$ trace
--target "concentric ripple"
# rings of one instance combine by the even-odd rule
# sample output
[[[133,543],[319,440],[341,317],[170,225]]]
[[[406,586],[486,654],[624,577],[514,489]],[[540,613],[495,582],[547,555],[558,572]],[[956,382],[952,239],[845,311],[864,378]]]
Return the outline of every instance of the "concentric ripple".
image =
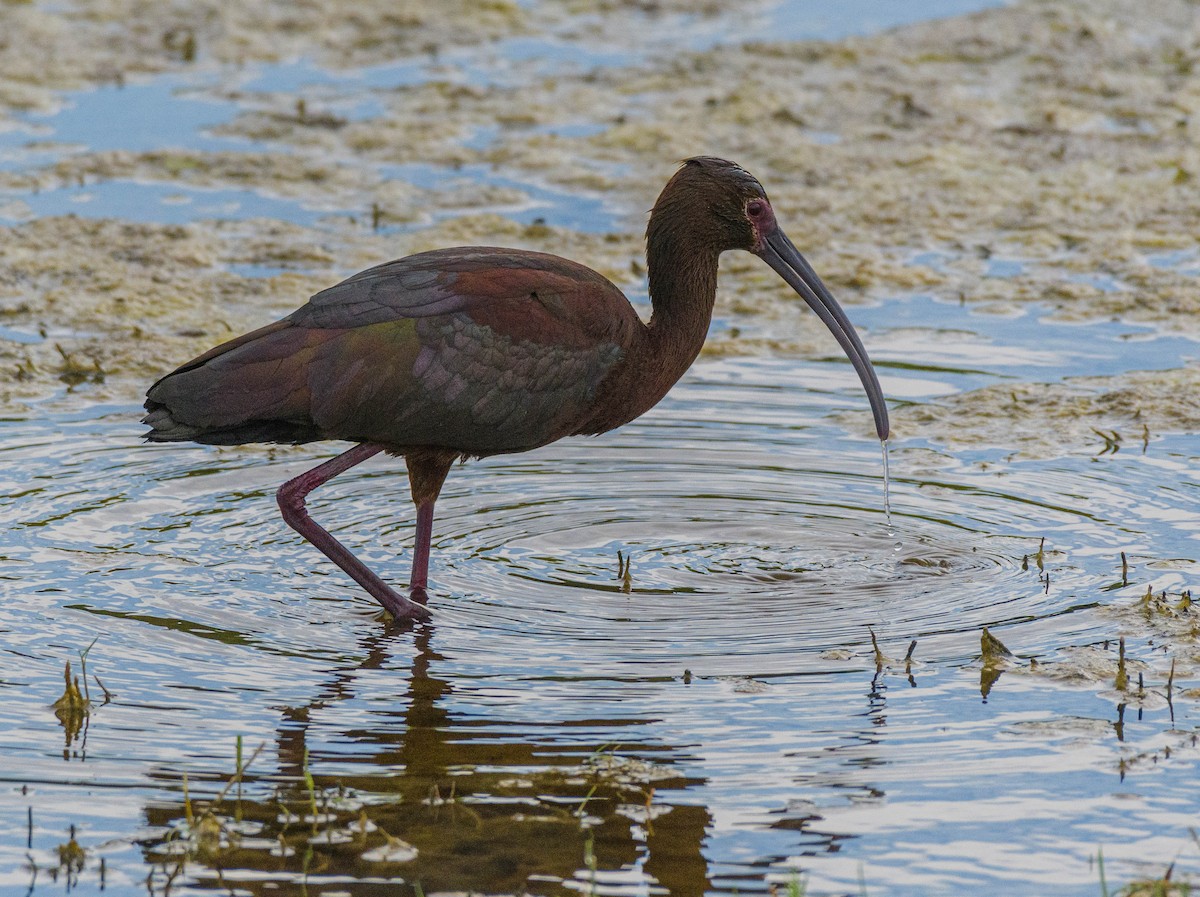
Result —
[[[817,469],[764,470],[751,444],[732,439],[709,446],[703,458],[675,452],[669,444],[647,451],[647,443],[618,448],[640,460],[628,467],[594,458],[569,464],[552,475],[534,470],[495,478],[474,477],[470,494],[451,501],[440,527],[437,588],[454,596],[441,613],[476,615],[467,602],[485,603],[491,625],[545,635],[559,613],[586,618],[593,637],[605,633],[625,651],[671,654],[672,632],[685,632],[690,653],[721,658],[722,672],[732,672],[739,656],[752,658],[759,671],[770,654],[786,667],[794,666],[797,655],[862,644],[869,625],[921,634],[994,621],[996,588],[1011,577],[1032,585],[1020,566],[1021,559],[966,525],[938,522],[933,506],[897,519],[901,529],[889,533],[883,514],[877,455],[844,445],[845,472]],[[506,493],[535,494],[537,478],[565,482],[529,505],[514,507]],[[629,561],[628,593],[619,570],[618,553]],[[620,496],[609,495],[613,481],[629,484]],[[990,524],[1008,525],[995,507]],[[943,596],[956,595],[952,615]],[[725,459],[715,476],[712,456]]]
[[[1027,522],[1036,499],[997,491],[994,477],[961,478],[965,468],[956,462],[949,478],[904,476],[904,455],[898,457],[892,530],[883,512],[882,463],[874,440],[844,434],[821,419],[832,408],[858,406],[851,373],[782,363],[708,364],[645,420],[595,441],[572,440],[531,454],[487,459],[454,469],[439,502],[431,576],[436,625],[452,627],[491,663],[498,642],[520,657],[537,657],[545,675],[559,675],[550,657],[594,675],[627,674],[641,663],[651,675],[689,664],[715,674],[782,674],[830,664],[824,652],[839,649],[860,657],[874,632],[902,642],[944,637],[937,650],[965,660],[976,649],[980,627],[1043,617],[1063,609],[1022,561],[1039,545]],[[188,491],[187,508],[175,507],[165,550],[219,551],[232,526],[248,541],[246,554],[215,560],[222,571],[257,566],[276,593],[345,600],[370,608],[370,599],[280,524],[270,493],[278,483],[322,458],[310,449],[265,460],[259,451],[212,455],[176,448],[153,449],[155,462],[172,468],[158,492]],[[414,518],[400,461],[372,461],[313,495],[310,509],[387,579],[401,585],[407,577]],[[1037,512],[1046,519],[1084,517],[1057,500]],[[823,383],[829,392],[804,391],[804,381]],[[196,478],[198,463],[214,464]]]
[[[1111,487],[1104,492],[1113,519],[1091,497],[1090,471],[1025,471],[1019,484],[974,462],[901,446],[895,454],[891,530],[883,510],[882,463],[874,440],[844,433],[827,422],[830,409],[864,410],[849,367],[745,360],[704,365],[659,408],[637,423],[594,441],[571,440],[534,453],[486,459],[454,469],[439,502],[431,576],[435,624],[463,640],[461,656],[494,665],[497,643],[505,656],[539,659],[531,674],[554,676],[585,668],[592,675],[677,673],[682,666],[718,675],[769,675],[828,668],[833,650],[860,667],[871,646],[871,634],[902,647],[919,638],[925,656],[964,661],[975,655],[981,627],[1054,619],[1079,604],[1081,572],[1059,559],[1049,582],[1029,560],[1047,534],[1054,550],[1127,537],[1124,518],[1140,499]],[[272,493],[279,483],[324,458],[323,448],[222,450],[177,446],[136,446],[132,413],[107,440],[26,440],[53,474],[34,474],[10,496],[37,492],[39,510],[22,529],[32,537],[12,558],[36,566],[47,580],[79,581],[78,564],[104,567],[95,595],[139,595],[130,612],[185,616],[192,625],[217,626],[236,608],[242,631],[279,632],[278,613],[299,627],[321,615],[373,610],[374,602],[280,521]],[[407,579],[414,519],[401,461],[378,458],[340,477],[310,498],[311,512],[389,580],[401,586]],[[302,643],[320,651],[320,640],[306,630]],[[162,607],[145,607],[153,594],[163,595]]]

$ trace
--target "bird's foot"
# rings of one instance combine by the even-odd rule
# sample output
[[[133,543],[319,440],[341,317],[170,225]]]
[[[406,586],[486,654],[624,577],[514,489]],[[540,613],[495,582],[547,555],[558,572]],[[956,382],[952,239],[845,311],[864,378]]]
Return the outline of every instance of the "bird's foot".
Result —
[[[406,622],[427,621],[432,618],[432,613],[424,606],[428,601],[428,596],[424,588],[417,587],[410,590],[410,597],[405,597],[389,587],[386,593],[372,593],[387,612],[398,622]]]

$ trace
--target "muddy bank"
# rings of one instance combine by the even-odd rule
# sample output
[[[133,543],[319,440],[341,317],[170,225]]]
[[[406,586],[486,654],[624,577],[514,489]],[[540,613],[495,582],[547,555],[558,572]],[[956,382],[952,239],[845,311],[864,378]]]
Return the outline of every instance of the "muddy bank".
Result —
[[[43,178],[199,179],[212,184],[255,185],[292,195],[321,194],[343,208],[366,209],[376,202],[400,221],[413,220],[412,197],[387,194],[371,167],[418,162],[449,166],[483,163],[568,188],[601,193],[626,209],[632,234],[676,160],[702,151],[731,156],[761,175],[798,242],[849,299],[921,289],[972,302],[1044,301],[1072,319],[1117,314],[1196,331],[1199,307],[1191,271],[1161,259],[1170,251],[1190,250],[1200,202],[1200,155],[1195,151],[1200,88],[1190,4],[1164,0],[1135,11],[1120,3],[1027,3],[836,43],[753,44],[672,56],[654,64],[568,70],[511,85],[472,82],[456,74],[374,92],[381,112],[359,121],[339,120],[303,103],[305,91],[259,92],[213,88],[215,94],[249,108],[218,131],[302,151],[308,164],[259,165],[234,158],[182,162],[170,153],[80,155],[32,176]],[[329,46],[342,46],[346,65],[361,42],[353,21],[327,31],[301,16],[289,24],[287,50],[221,50],[225,62],[303,55],[329,65]],[[436,44],[456,13],[450,8],[405,30],[405,39],[391,44],[393,57],[405,55],[423,32]],[[460,39],[493,40],[497,29],[470,16]],[[1020,263],[1018,274],[985,278],[989,259],[1000,256]],[[506,12],[507,33],[520,33],[529,11],[517,6]],[[915,251],[938,251],[937,264],[912,262]],[[581,15],[575,27],[587,35],[602,29]],[[757,299],[765,311],[781,294],[769,290]],[[570,16],[553,6],[559,25]],[[370,14],[353,18],[364,29]]]
[[[906,408],[901,416],[904,434],[936,441],[951,446],[988,446],[1018,451],[1022,457],[1046,457],[1083,452],[1094,455],[1124,451],[1146,452],[1155,438],[1166,432],[1200,432],[1200,366],[1194,365],[1175,370],[1134,372],[1112,377],[1074,378],[1061,383],[1024,383],[992,386],[932,403]]]
[[[213,0],[194,2],[149,2],[145,0],[82,0],[47,7],[11,0],[1,6],[0,58],[5,76],[0,82],[0,109],[53,108],[58,102],[55,92],[105,84],[121,84],[148,74],[231,69],[257,64],[306,58],[325,68],[339,69],[385,65],[413,57],[437,60],[448,53],[536,33],[570,39],[629,44],[669,27],[676,18],[696,16],[718,19],[724,12],[721,4],[660,0],[650,4],[634,0],[575,0],[534,5],[510,0],[423,2],[419,0],[366,0],[347,7],[334,4],[296,4],[278,0],[249,0],[234,5]],[[754,2],[742,12],[751,12],[766,4]]]
[[[0,253],[8,274],[2,308],[11,328],[54,332],[64,354],[46,342],[5,343],[6,362],[20,374],[6,389],[10,401],[58,390],[62,355],[97,359],[113,397],[212,341],[214,316],[238,331],[295,306],[311,292],[364,265],[449,242],[501,243],[563,253],[589,263],[636,293],[644,283],[641,237],[645,211],[679,158],[702,151],[736,157],[764,180],[790,233],[846,305],[916,292],[995,309],[1034,301],[1071,321],[1116,317],[1200,336],[1194,238],[1200,201],[1200,157],[1195,150],[1200,87],[1192,6],[1167,0],[1134,10],[1121,3],[1031,2],[845,41],[728,46],[623,65],[563,67],[551,75],[518,69],[514,83],[473,81],[448,63],[444,77],[371,91],[379,109],[359,121],[330,114],[304,90],[255,92],[217,85],[204,90],[242,110],[218,132],[252,141],[250,151],[69,152],[50,165],[0,173],[7,219],[22,221],[21,193],[116,180],[255,190],[329,210],[321,227],[198,222],[181,243],[210,246],[202,267],[165,250],[144,263],[129,262],[144,241],[178,244],[166,231],[63,219],[16,224]],[[250,62],[302,57],[333,68],[428,56],[451,43],[482,48],[536,27],[564,42],[612,37],[612,4],[470,6],[369,4],[329,22],[322,12],[269,2],[175,6],[116,2],[70,6],[60,13],[22,6],[5,7],[13,28],[3,53],[8,91],[49,90],[103,80],[107,71],[235,71]],[[1029,452],[1084,449],[1097,441],[1092,428],[1186,431],[1195,427],[1194,408],[1164,400],[1195,378],[1190,369],[1168,375],[1122,375],[1105,383],[1001,386],[896,413],[896,431],[959,444],[996,440]],[[710,354],[827,353],[833,347],[786,288],[750,257],[730,256],[716,312],[725,324],[706,348]],[[604,199],[624,223],[605,235],[517,224],[491,213],[527,201],[520,185],[499,187],[455,178],[423,188],[388,174],[388,167],[415,161],[445,168],[478,164]],[[169,308],[187,338],[132,326],[129,308]],[[247,278],[228,271],[230,263],[275,267],[289,258],[285,275]],[[362,86],[349,82],[329,88],[328,105]],[[629,12],[660,24],[677,10]],[[169,34],[195,37],[194,53],[184,52]],[[367,222],[401,228],[381,237]],[[920,354],[920,332],[908,351]]]
[[[0,83],[0,103],[11,108],[44,108],[55,104],[54,90],[80,89],[94,84],[119,83],[141,75],[184,70],[197,66],[234,66],[306,56],[326,65],[370,65],[420,53],[436,53],[440,48],[492,40],[526,31],[531,23],[530,10],[511,0],[489,0],[485,2],[359,2],[351,9],[320,4],[304,5],[265,0],[234,4],[211,1],[158,3],[142,0],[91,0],[46,8],[18,3],[3,4],[4,35],[0,39],[0,55],[6,75]]]

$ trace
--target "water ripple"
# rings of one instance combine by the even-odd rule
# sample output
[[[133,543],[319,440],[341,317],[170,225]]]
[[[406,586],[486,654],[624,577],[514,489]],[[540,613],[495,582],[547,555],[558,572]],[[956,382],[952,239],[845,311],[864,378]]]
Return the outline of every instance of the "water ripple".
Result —
[[[979,629],[990,626],[1021,656],[1045,657],[1064,645],[1102,642],[1113,626],[1091,610],[1124,550],[1138,576],[1148,559],[1175,558],[1156,582],[1194,564],[1200,519],[1179,503],[1200,480],[1192,453],[1164,438],[1151,454],[996,464],[995,452],[947,454],[917,443],[893,447],[893,528],[884,514],[879,446],[831,422],[869,416],[847,365],[743,360],[701,364],[654,413],[612,435],[456,467],[438,504],[432,574],[434,621],[410,632],[385,630],[372,600],[280,521],[272,491],[337,447],[215,449],[139,445],[136,407],[98,408],[77,415],[0,423],[0,514],[16,523],[6,531],[0,689],[11,700],[0,720],[0,747],[45,785],[38,816],[62,828],[76,820],[70,789],[84,779],[145,795],[146,817],[167,831],[186,814],[174,796],[183,769],[196,786],[228,775],[234,735],[275,744],[276,763],[251,790],[262,825],[273,826],[306,750],[331,790],[346,776],[373,803],[382,826],[421,841],[421,875],[449,890],[479,881],[476,870],[447,871],[456,846],[423,802],[451,774],[494,825],[489,838],[528,831],[530,856],[545,857],[542,817],[569,833],[554,873],[568,878],[585,848],[572,810],[588,803],[596,757],[612,753],[599,819],[619,820],[621,851],[638,850],[643,786],[656,782],[655,828],[712,857],[712,882],[744,893],[762,889],[765,859],[797,849],[825,851],[862,822],[855,808],[886,799],[916,822],[893,837],[947,843],[949,825],[921,814],[922,787],[943,781],[978,789],[1027,787],[1031,753],[1050,738],[996,739],[989,734],[1030,712],[980,716]],[[406,581],[414,519],[401,461],[377,457],[316,492],[312,513],[393,583]],[[62,686],[62,664],[99,637],[88,662],[116,696],[79,739],[59,732],[48,703]],[[1066,698],[1045,682],[1012,676],[1000,697],[1067,709],[1101,735],[1113,730],[1091,693]],[[1113,759],[1115,747],[1098,741],[1088,751],[1050,752],[1038,793]],[[1096,814],[1081,813],[1068,836],[1057,818],[1039,830],[1054,849],[1088,841]],[[873,632],[884,655],[899,659],[916,639],[912,676],[877,671]],[[1012,801],[971,802],[971,814],[1007,826]],[[891,844],[893,829],[882,825],[871,836]],[[617,556],[631,560],[627,591]],[[624,868],[614,853],[601,868]]]

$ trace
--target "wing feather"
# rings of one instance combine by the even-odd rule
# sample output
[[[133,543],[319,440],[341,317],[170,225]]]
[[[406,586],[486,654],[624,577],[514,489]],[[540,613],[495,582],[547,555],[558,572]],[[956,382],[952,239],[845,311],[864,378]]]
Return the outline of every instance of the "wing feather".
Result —
[[[574,431],[587,416],[601,383],[621,361],[641,323],[618,289],[596,272],[558,257],[536,253],[473,247],[424,253],[371,268],[321,292],[287,318],[207,352],[152,386],[147,404],[153,438],[211,441],[302,441],[327,437],[379,442],[395,447],[435,446],[480,455],[534,448]]]

